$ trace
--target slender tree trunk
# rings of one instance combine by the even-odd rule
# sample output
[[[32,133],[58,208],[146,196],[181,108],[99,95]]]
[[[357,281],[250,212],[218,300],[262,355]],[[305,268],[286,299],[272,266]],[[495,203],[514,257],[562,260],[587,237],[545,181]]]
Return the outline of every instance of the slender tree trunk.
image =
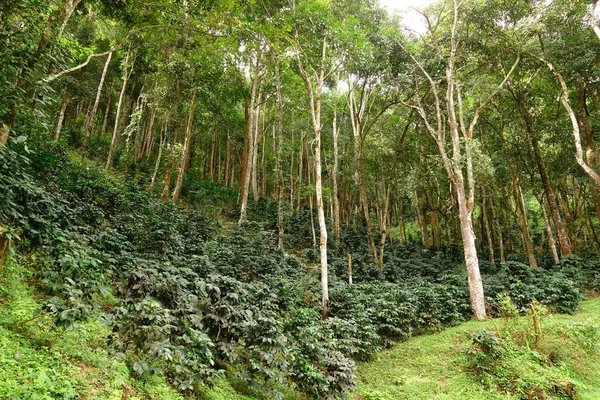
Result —
[[[232,157],[231,155],[232,151],[230,141],[230,134],[229,130],[227,131],[226,150],[225,168],[224,175],[224,184],[226,187],[229,186],[229,177],[231,173],[231,165],[230,165]]]
[[[494,245],[492,237],[492,233],[490,227],[487,209],[486,202],[486,197],[483,187],[482,190],[482,213],[484,224],[489,250],[489,263],[495,263],[494,254]]]
[[[109,90],[109,94],[104,114],[103,122],[101,132],[103,136],[106,132],[107,127],[108,123],[110,109],[112,97],[112,92],[111,94]]]
[[[295,157],[294,152],[294,148],[295,142],[294,138],[293,119],[293,112],[292,114],[292,126],[291,135],[290,158],[289,181],[289,191],[290,189],[289,198],[289,206],[290,210],[293,210],[294,200],[295,189],[294,188],[294,164]]]
[[[380,270],[382,265],[379,265],[379,259],[372,226],[369,209],[369,204],[367,194],[367,190],[364,175],[361,170],[362,170],[360,164],[357,168],[358,173],[359,185],[359,194],[363,211],[364,213],[365,223],[367,230],[368,237],[373,259]],[[362,155],[359,155],[359,161],[362,165]]]
[[[322,93],[325,82],[325,67],[327,43],[327,39],[325,38],[322,45],[322,52],[320,70],[318,74],[315,72],[314,87],[303,66],[301,58],[299,53],[296,54],[297,63],[301,74],[306,86],[309,98],[310,111],[314,133],[314,153],[315,175],[315,187],[320,237],[320,253],[321,275],[322,297],[322,312],[323,318],[327,318],[329,301],[328,288],[328,272],[327,249],[327,230],[324,210],[322,186],[321,145],[321,113]],[[301,46],[296,42],[298,48]]]
[[[278,112],[278,137],[276,163],[276,167],[278,194],[278,248],[283,249],[284,245],[284,217],[283,213],[284,191],[284,178],[283,169],[281,163],[283,155],[284,129],[284,115],[283,100],[281,86],[281,79],[279,67],[279,63],[278,60],[275,64],[276,80],[276,89]],[[262,178],[266,181],[265,177]]]
[[[524,198],[519,181],[517,176],[513,175],[513,193],[516,209],[517,220],[522,233],[524,248],[529,260],[530,265],[533,269],[537,267],[537,262],[535,257],[533,245],[530,234],[528,220],[524,200]]]
[[[427,221],[426,214],[424,207],[419,200],[420,195],[418,191],[415,190],[414,194],[415,202],[415,207],[417,214],[418,223],[421,231],[421,235],[422,243],[425,247],[430,248],[430,241],[428,229],[428,225]]]
[[[406,228],[404,217],[404,199],[401,199],[399,203],[399,207],[400,227],[400,231],[401,235],[400,240],[401,243],[405,243],[407,241]]]
[[[309,196],[309,207],[310,213],[311,229],[313,245],[313,249],[317,249],[317,242],[316,231],[314,221],[314,205],[313,196],[311,193]],[[308,185],[310,185],[310,175],[309,178]]]
[[[210,163],[209,168],[209,172],[210,178],[213,183],[215,182],[215,163],[216,141],[216,128],[214,122],[213,124],[212,131],[211,146]]]
[[[152,134],[155,120],[156,116],[156,111],[157,107],[155,103],[152,106],[150,118],[142,146],[140,154],[138,155],[138,159],[141,159],[145,154],[147,162],[151,154],[154,141],[154,137]]]
[[[162,157],[163,150],[166,139],[168,123],[168,121],[166,121],[164,129],[164,133],[161,129],[160,141],[158,153],[156,160],[154,169],[150,184],[150,189],[152,189],[155,183],[156,178]]]
[[[338,112],[334,111],[333,124],[333,153],[334,159],[332,175],[333,199],[333,204],[334,210],[333,209],[334,222],[334,235],[336,246],[339,246],[340,238],[340,210],[338,188],[338,180],[337,180],[339,164],[338,147],[338,141],[339,133],[337,127],[337,113]]]
[[[172,171],[175,158],[175,149],[177,142],[178,134],[178,130],[176,126],[173,133],[173,137],[171,142],[171,146],[165,169],[165,173],[163,181],[163,186],[161,196],[161,200],[165,201],[169,198],[171,178]]]
[[[262,100],[262,82],[258,80],[258,97],[254,112],[254,128],[253,138],[254,142],[252,147],[253,153],[252,151],[251,180],[251,187],[254,201],[260,200],[260,194],[258,184],[258,154],[261,132],[261,123],[262,108],[261,104]]]
[[[572,239],[572,248],[578,248],[578,240],[576,240],[575,230],[574,219],[570,206],[568,194],[570,190],[567,179],[567,176],[565,176],[563,182],[561,190],[561,201],[557,201],[562,208],[562,213],[565,218],[567,222],[568,230]]]
[[[348,282],[351,286],[353,284],[353,280],[352,261],[352,256],[350,252],[348,252],[347,255],[348,274]]]
[[[304,135],[302,131],[301,133],[299,150],[298,159],[298,177],[297,204],[297,208],[298,212],[300,209],[300,204],[302,197],[302,189],[304,161]]]
[[[490,211],[491,209],[493,223],[495,227],[497,240],[499,249],[500,262],[505,262],[505,257],[504,244],[501,226],[496,216],[496,214],[493,201],[490,200]]]
[[[121,113],[121,109],[128,79],[130,75],[128,63],[129,57],[129,51],[126,56],[124,67],[123,83],[122,88],[120,92],[119,99],[116,112],[115,120],[111,142],[105,166],[105,170],[108,170],[112,165],[112,160],[116,146],[118,135],[119,122]]]
[[[389,186],[385,189],[384,198],[384,204],[380,221],[380,229],[381,235],[379,247],[379,254],[378,265],[382,268],[384,261],[384,250],[386,241],[388,221],[389,218],[388,215],[390,196],[390,188]]]
[[[575,149],[575,157],[577,162],[586,173],[594,182],[596,186],[600,188],[600,175],[593,169],[589,165],[584,158],[583,150],[581,144],[580,129],[576,114],[571,107],[569,103],[569,92],[565,81],[561,74],[557,71],[551,63],[543,59],[539,58],[539,60],[543,62],[557,78],[559,81],[562,89],[561,102],[568,114],[572,125],[572,131],[574,139]]]
[[[84,138],[82,144],[82,148],[87,148],[87,142],[91,133],[92,128],[95,124],[96,115],[100,100],[105,79],[112,56],[113,52],[111,50],[108,54],[103,70],[97,90],[96,97],[92,110],[87,116],[85,120],[83,128]]]
[[[172,194],[172,201],[176,204],[178,200],[182,187],[184,175],[187,169],[188,162],[190,155],[193,122],[196,99],[196,91],[193,91],[192,98],[190,102],[185,134],[179,165],[177,171],[177,175],[176,184]]]
[[[241,187],[241,209],[239,222],[241,223],[245,221],[247,217],[247,210],[248,194],[250,186],[250,177],[252,169],[253,156],[254,152],[254,123],[255,115],[254,111],[257,88],[257,78],[254,78],[251,83],[250,94],[250,99],[247,110],[246,124],[244,128],[247,134],[247,149],[245,159],[245,163],[242,167],[242,173],[243,181]]]
[[[428,208],[429,206],[431,217],[431,222],[433,242],[433,246],[436,248],[440,248],[440,242],[438,224],[438,218],[437,214],[431,193],[431,189],[427,189],[425,193],[427,198]]]
[[[59,113],[58,117],[57,124],[53,138],[54,141],[58,141],[63,125],[66,109],[68,105],[69,101],[67,95],[63,96],[63,100]]]
[[[545,194],[550,208],[555,227],[557,231],[558,241],[560,245],[561,253],[564,256],[572,253],[571,246],[568,239],[568,236],[564,228],[557,203],[555,194],[553,189],[543,161],[537,139],[533,138],[532,142],[534,154],[544,189]]]

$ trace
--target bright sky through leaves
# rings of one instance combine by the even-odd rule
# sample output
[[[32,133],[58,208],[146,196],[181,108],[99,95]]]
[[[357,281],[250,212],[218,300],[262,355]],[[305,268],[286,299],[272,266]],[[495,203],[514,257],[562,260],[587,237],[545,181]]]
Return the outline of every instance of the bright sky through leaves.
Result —
[[[431,4],[435,0],[379,0],[380,4],[385,7],[391,12],[398,12],[403,18],[403,23],[408,29],[413,30],[420,34],[425,33],[426,27],[423,18],[413,9],[421,9]]]

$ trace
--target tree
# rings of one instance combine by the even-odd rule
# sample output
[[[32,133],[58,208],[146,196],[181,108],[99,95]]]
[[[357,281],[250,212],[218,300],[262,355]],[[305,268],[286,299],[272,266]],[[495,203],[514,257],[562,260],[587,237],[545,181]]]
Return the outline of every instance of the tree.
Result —
[[[472,217],[475,200],[475,179],[473,171],[473,132],[481,113],[493,97],[506,83],[508,79],[519,63],[519,56],[505,76],[502,82],[487,96],[482,100],[474,110],[469,125],[465,125],[465,117],[461,87],[457,73],[457,54],[460,48],[459,12],[465,3],[452,0],[452,6],[449,45],[448,53],[446,57],[445,80],[446,87],[445,106],[452,150],[451,157],[446,150],[446,138],[441,98],[439,92],[440,85],[411,52],[407,50],[409,56],[429,83],[434,102],[434,126],[430,122],[430,117],[420,101],[416,105],[406,104],[418,112],[432,138],[434,139],[457,201],[460,223],[460,228],[467,271],[471,306],[477,320],[484,320],[486,316],[485,301],[476,248]],[[436,32],[430,31],[431,37],[435,48]],[[461,160],[465,162],[466,180]]]

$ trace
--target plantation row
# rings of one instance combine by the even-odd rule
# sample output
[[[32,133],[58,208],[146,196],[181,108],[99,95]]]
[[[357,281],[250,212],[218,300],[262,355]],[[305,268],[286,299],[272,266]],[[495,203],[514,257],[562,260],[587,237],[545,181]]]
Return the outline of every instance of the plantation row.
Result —
[[[57,145],[43,144],[32,149],[22,138],[0,149],[0,220],[8,221],[3,234],[14,241],[10,252],[21,252],[35,268],[40,289],[48,300],[41,311],[53,314],[56,327],[67,326],[87,318],[101,318],[112,330],[110,349],[125,357],[133,374],[165,374],[172,385],[189,394],[223,371],[239,390],[258,396],[280,398],[297,390],[316,398],[339,398],[355,388],[355,360],[369,360],[375,352],[409,336],[454,325],[471,318],[462,254],[454,249],[434,250],[415,245],[390,246],[381,270],[358,252],[354,259],[354,285],[347,284],[346,251],[351,251],[361,239],[361,231],[348,226],[338,249],[330,249],[331,299],[329,318],[321,319],[319,272],[311,262],[315,252],[296,248],[297,255],[287,254],[276,248],[276,215],[269,203],[255,204],[249,211],[255,222],[219,226],[213,210],[192,207],[181,211],[171,203],[159,201],[141,185],[127,184],[106,174],[88,162],[73,160]],[[537,270],[516,261],[492,264],[481,261],[488,305],[493,313],[498,294],[507,293],[522,311],[535,299],[562,313],[574,313],[585,290],[596,286],[600,277],[600,262],[569,256],[556,268],[550,260]],[[295,216],[300,229],[290,231],[290,243],[302,243],[302,225],[307,223],[301,212]]]

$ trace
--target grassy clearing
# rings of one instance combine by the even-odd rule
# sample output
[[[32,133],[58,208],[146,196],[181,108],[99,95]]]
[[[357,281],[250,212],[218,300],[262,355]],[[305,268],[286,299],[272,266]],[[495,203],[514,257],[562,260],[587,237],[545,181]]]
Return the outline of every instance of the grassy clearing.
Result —
[[[485,327],[495,331],[503,328],[504,320],[491,320],[483,323],[472,321],[439,333],[413,338],[379,354],[373,362],[361,364],[358,369],[358,391],[355,395],[355,399],[375,400],[410,399],[464,399],[475,400],[512,399],[525,397],[502,393],[492,387],[488,389],[466,370],[467,362],[463,351],[471,345],[470,334],[476,330]],[[581,309],[576,315],[549,315],[541,318],[542,336],[542,349],[551,355],[552,365],[532,361],[530,357],[515,358],[516,367],[522,374],[522,379],[535,379],[535,375],[543,369],[562,381],[573,383],[577,390],[576,398],[584,400],[600,399],[600,349],[597,342],[584,332],[585,327],[600,323],[600,297],[581,302]],[[521,317],[510,323],[526,328],[531,324],[531,317]]]

